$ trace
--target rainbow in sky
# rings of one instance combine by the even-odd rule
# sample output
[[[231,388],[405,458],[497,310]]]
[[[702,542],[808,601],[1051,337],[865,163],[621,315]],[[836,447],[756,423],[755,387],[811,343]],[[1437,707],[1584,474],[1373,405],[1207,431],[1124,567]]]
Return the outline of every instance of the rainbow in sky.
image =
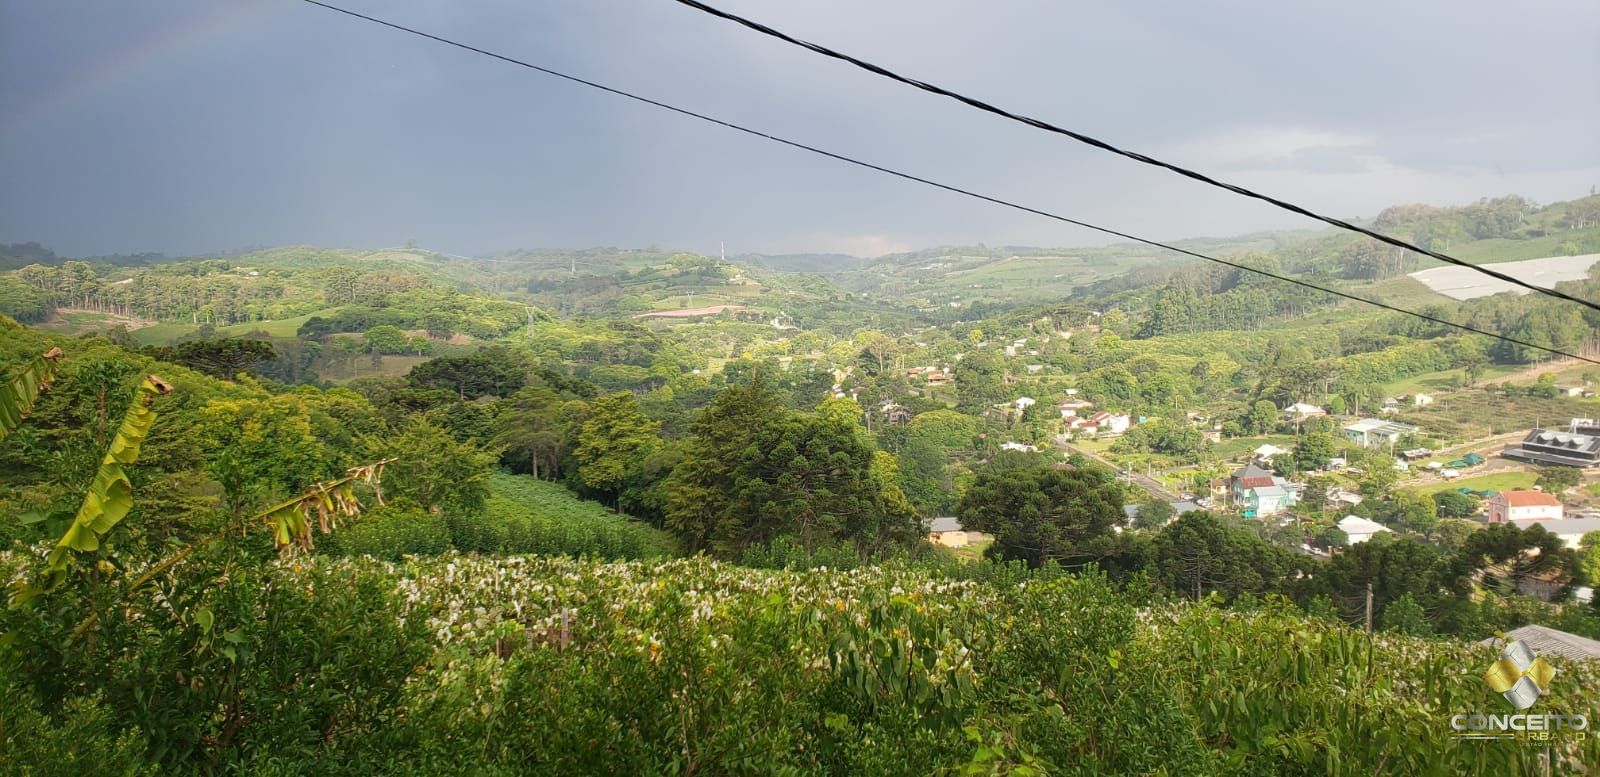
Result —
[[[180,60],[197,46],[227,37],[234,32],[257,26],[267,18],[284,10],[284,5],[276,2],[246,2],[229,0],[208,5],[205,10],[157,34],[105,53],[98,62],[85,57],[85,65],[36,98],[0,112],[0,127],[13,132],[45,119],[54,114],[112,91],[169,63]]]

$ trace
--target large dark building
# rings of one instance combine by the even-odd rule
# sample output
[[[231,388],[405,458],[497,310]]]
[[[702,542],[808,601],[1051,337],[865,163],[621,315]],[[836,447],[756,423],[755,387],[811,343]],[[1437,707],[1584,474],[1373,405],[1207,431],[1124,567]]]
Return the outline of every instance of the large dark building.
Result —
[[[1600,419],[1573,419],[1567,430],[1549,430],[1533,429],[1519,444],[1507,447],[1501,454],[1507,457],[1541,465],[1569,466],[1583,468],[1600,466]]]

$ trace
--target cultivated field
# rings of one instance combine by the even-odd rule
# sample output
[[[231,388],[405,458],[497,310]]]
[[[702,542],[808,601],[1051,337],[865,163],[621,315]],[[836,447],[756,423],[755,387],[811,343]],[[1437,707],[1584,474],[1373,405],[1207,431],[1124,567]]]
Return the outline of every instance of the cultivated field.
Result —
[[[1451,266],[1419,271],[1409,274],[1436,292],[1458,300],[1466,300],[1511,291],[1519,294],[1528,293],[1525,289],[1510,283],[1485,276],[1470,268]],[[1494,264],[1493,269],[1526,282],[1549,288],[1560,282],[1585,279],[1590,267],[1600,261],[1600,253],[1587,255],[1552,257]]]

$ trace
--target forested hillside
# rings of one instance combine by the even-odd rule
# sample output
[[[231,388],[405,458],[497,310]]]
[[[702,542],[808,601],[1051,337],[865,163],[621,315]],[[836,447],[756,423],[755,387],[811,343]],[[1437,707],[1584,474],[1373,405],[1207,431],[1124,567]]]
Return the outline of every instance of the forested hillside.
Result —
[[[1576,517],[1600,506],[1596,470],[1526,463],[1501,454],[1531,430],[1600,417],[1600,368],[1534,346],[1600,359],[1600,318],[1578,306],[1508,293],[1456,302],[1403,275],[1423,262],[1322,232],[1192,242],[1260,267],[1526,341],[1518,345],[1251,274],[1120,249],[940,249],[868,262],[798,257],[715,258],[662,250],[521,251],[469,260],[419,249],[273,249],[194,259],[66,260],[39,246],[12,246],[0,296],[0,573],[9,596],[0,618],[0,762],[50,763],[44,773],[429,774],[472,767],[483,773],[1103,774],[1535,773],[1545,749],[1454,740],[1450,717],[1505,707],[1481,678],[1496,650],[1479,642],[1530,623],[1600,640],[1600,531],[1579,535],[1483,519],[1497,492],[1537,487]],[[1391,207],[1374,224],[1482,260],[1595,252],[1597,197],[1540,207],[1509,197],[1458,208]],[[1539,712],[1593,714],[1598,665],[1550,655],[1556,679]],[[1579,772],[1600,761],[1600,739],[1552,738],[1552,769]],[[1600,300],[1600,266],[1562,290]]]

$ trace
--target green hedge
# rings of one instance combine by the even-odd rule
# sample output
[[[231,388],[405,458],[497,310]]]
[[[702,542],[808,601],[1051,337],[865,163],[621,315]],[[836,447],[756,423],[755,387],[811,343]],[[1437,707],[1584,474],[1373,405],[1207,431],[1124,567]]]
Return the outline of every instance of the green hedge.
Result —
[[[423,556],[436,555],[452,549],[463,553],[583,556],[612,560],[661,558],[679,555],[675,541],[666,533],[577,497],[561,485],[519,475],[497,474],[490,477],[490,495],[484,512],[436,515],[414,510],[379,508],[319,541],[320,548],[328,554],[398,560],[407,555]]]
[[[452,522],[452,535],[460,550],[522,554],[590,556],[608,559],[644,559],[677,555],[676,543],[664,532],[608,510],[595,502],[579,499],[561,485],[524,476],[497,474],[490,478],[490,498],[482,518],[458,518]]]

